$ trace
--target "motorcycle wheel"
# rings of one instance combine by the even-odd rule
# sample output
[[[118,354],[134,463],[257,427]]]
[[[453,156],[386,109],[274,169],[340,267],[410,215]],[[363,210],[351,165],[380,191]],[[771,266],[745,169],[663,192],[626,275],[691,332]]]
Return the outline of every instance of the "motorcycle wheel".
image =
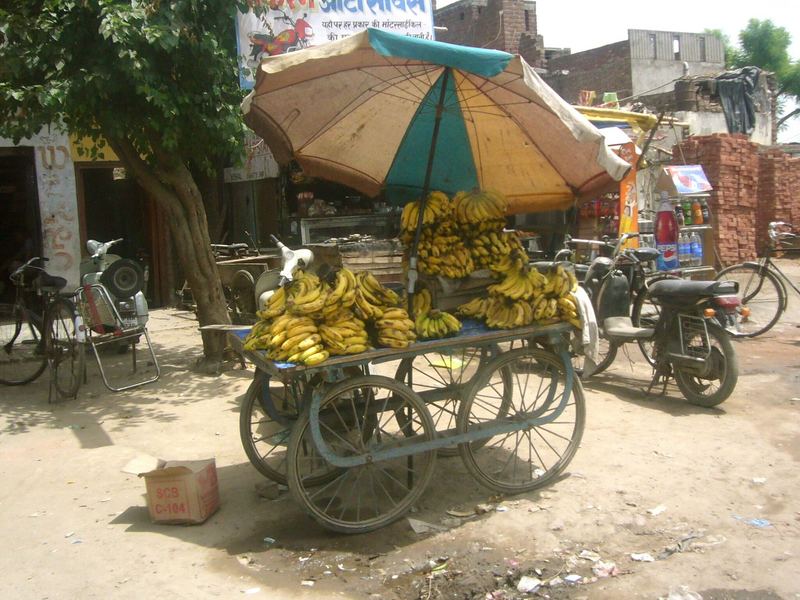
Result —
[[[709,349],[710,353],[707,362],[706,374],[700,375],[673,364],[675,379],[678,387],[686,399],[693,404],[705,407],[715,407],[727,399],[733,391],[738,380],[738,366],[734,348],[727,333],[716,325],[707,324]],[[702,335],[697,335],[686,341],[688,346],[702,347],[705,343]]]

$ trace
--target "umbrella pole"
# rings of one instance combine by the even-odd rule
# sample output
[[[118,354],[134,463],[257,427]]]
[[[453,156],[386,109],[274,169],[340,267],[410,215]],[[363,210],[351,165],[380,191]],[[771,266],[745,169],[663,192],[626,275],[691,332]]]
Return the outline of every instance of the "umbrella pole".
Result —
[[[442,76],[442,85],[437,106],[426,171],[419,208],[415,234],[409,260],[409,269],[407,277],[408,307],[412,318],[417,317],[413,313],[413,302],[418,274],[417,268],[418,256],[418,248],[424,220],[424,213],[427,202],[427,197],[429,193],[436,148],[448,82],[451,71],[450,67],[446,67]]]

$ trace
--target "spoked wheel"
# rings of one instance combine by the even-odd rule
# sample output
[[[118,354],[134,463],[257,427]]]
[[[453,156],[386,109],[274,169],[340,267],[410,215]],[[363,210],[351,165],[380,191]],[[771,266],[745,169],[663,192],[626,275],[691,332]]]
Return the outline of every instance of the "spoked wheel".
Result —
[[[287,451],[292,428],[304,406],[309,405],[314,389],[323,384],[321,376],[313,376],[310,381],[300,380],[274,387],[270,387],[270,377],[262,371],[257,371],[253,381],[246,392],[242,403],[239,426],[242,445],[252,465],[265,477],[283,485],[287,485]],[[315,477],[309,480],[309,485],[319,484],[329,479],[331,472],[330,468],[327,472],[320,471]],[[362,373],[357,369],[348,369],[342,375],[357,376]]]
[[[633,325],[637,327],[650,328],[654,328],[660,317],[661,311],[660,306],[654,302],[650,296],[648,287],[657,281],[668,280],[677,280],[681,278],[671,275],[664,274],[648,281],[646,286],[640,289],[634,301],[631,314],[631,320]],[[637,341],[640,349],[644,357],[651,366],[656,367],[656,362],[654,352],[654,338],[648,339],[641,339]]]
[[[47,359],[44,349],[43,337],[40,331],[41,323],[35,324],[31,319],[31,312],[19,305],[5,304],[0,304],[0,383],[7,385],[21,385],[31,382],[41,375],[47,364]]]
[[[457,416],[460,403],[469,391],[481,368],[486,365],[499,350],[495,348],[470,348],[453,349],[450,353],[430,352],[401,360],[394,379],[410,386],[426,404],[438,432],[456,429]],[[507,409],[511,395],[511,372],[506,370],[501,381],[503,401],[498,405],[498,410],[503,411]],[[456,447],[439,449],[439,455],[445,457],[455,456],[459,453]],[[405,413],[398,413],[399,425],[402,429],[406,423]]]
[[[333,467],[321,457],[312,438],[309,407],[305,409],[293,429],[289,445],[288,479],[291,493],[312,517],[328,529],[345,533],[362,533],[382,527],[400,518],[420,496],[433,474],[436,452],[432,450],[411,455],[366,462],[362,465],[340,469],[332,480],[320,486],[313,484],[321,472],[328,474]],[[339,457],[355,457],[432,440],[435,435],[434,423],[424,403],[412,390],[390,378],[379,376],[362,376],[343,381],[328,389],[320,405],[319,417],[321,438],[332,453]],[[415,433],[402,430],[397,415],[403,411],[407,429],[413,426]]]
[[[604,337],[600,337],[598,341],[598,362],[595,369],[587,375],[585,375],[585,363],[586,359],[584,354],[573,354],[572,359],[573,368],[577,375],[584,379],[599,374],[607,369],[614,361],[616,357],[618,346],[612,343]]]
[[[733,346],[726,332],[715,325],[707,324],[708,339],[700,331],[689,334],[684,343],[688,354],[707,357],[704,370],[700,373],[673,364],[675,380],[683,395],[690,403],[705,407],[713,407],[727,399],[733,391],[738,380],[738,366]]]
[[[742,264],[729,267],[719,272],[714,279],[736,281],[739,285],[738,295],[742,306],[750,309],[750,314],[746,317],[739,318],[734,326],[727,329],[730,334],[736,337],[755,337],[764,333],[771,329],[779,319],[786,307],[787,297],[783,284],[772,272],[754,265],[746,265]]]
[[[585,405],[582,385],[577,377],[573,377],[572,394],[562,406],[566,377],[564,366],[559,358],[551,352],[539,349],[523,348],[500,356],[487,365],[475,383],[470,394],[461,407],[458,424],[459,433],[479,432],[483,428],[501,424],[518,423],[525,418],[537,418],[541,424],[508,433],[499,433],[489,438],[480,452],[476,452],[473,443],[464,443],[459,446],[462,458],[467,468],[479,482],[495,490],[506,493],[517,493],[532,490],[548,484],[569,464],[579,446],[585,423]],[[506,369],[513,373],[513,396],[506,418],[491,424],[501,399],[496,390]]]
[[[74,306],[71,302],[63,298],[58,298],[48,308],[45,319],[45,344],[47,356],[52,373],[52,381],[60,397],[65,398],[74,398],[80,385],[84,367],[84,344],[78,341],[75,320],[76,314]]]

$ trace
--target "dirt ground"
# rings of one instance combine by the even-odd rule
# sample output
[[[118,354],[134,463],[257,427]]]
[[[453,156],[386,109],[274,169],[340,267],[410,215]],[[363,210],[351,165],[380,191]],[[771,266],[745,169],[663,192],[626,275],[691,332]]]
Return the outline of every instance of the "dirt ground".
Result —
[[[586,385],[588,416],[582,445],[563,478],[542,491],[502,499],[474,483],[457,458],[440,459],[434,479],[409,517],[439,526],[437,532],[416,534],[405,518],[382,530],[359,536],[334,535],[320,528],[283,492],[275,499],[262,498],[256,488],[265,481],[247,461],[238,436],[238,408],[253,371],[230,370],[218,377],[198,376],[189,369],[200,353],[199,335],[190,314],[167,309],[151,313],[151,333],[163,371],[159,382],[128,392],[108,393],[93,366],[77,400],[48,405],[46,376],[27,386],[0,390],[0,511],[0,597],[5,598],[350,598],[403,599],[548,597],[553,598],[800,599],[800,391],[800,298],[791,295],[788,313],[773,331],[759,339],[736,342],[741,376],[733,396],[716,410],[689,406],[673,385],[664,397],[645,397],[649,376],[635,347],[620,355],[612,368]],[[143,454],[170,459],[216,458],[222,505],[203,526],[152,525],[144,503],[144,481],[121,470],[132,459]],[[522,576],[539,578],[545,584],[531,595],[516,591]],[[800,264],[786,263],[795,281],[800,280]]]

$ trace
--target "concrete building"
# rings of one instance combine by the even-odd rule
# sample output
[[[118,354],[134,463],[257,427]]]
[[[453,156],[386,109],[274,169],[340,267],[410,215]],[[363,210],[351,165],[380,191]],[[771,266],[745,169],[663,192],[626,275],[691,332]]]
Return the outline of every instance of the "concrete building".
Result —
[[[536,2],[529,0],[461,0],[434,11],[434,24],[447,30],[436,30],[437,41],[476,47],[497,49],[514,54],[520,54],[530,65],[541,66],[544,58],[544,51],[542,39],[537,30]]]
[[[569,55],[555,56],[548,61],[548,74],[545,79],[561,96],[571,103],[579,103],[582,91],[594,91],[599,99],[606,93],[615,93],[621,99],[669,91],[676,80],[686,75],[692,76],[716,73],[724,70],[724,50],[721,40],[709,34],[639,30],[630,29],[626,40]]]

